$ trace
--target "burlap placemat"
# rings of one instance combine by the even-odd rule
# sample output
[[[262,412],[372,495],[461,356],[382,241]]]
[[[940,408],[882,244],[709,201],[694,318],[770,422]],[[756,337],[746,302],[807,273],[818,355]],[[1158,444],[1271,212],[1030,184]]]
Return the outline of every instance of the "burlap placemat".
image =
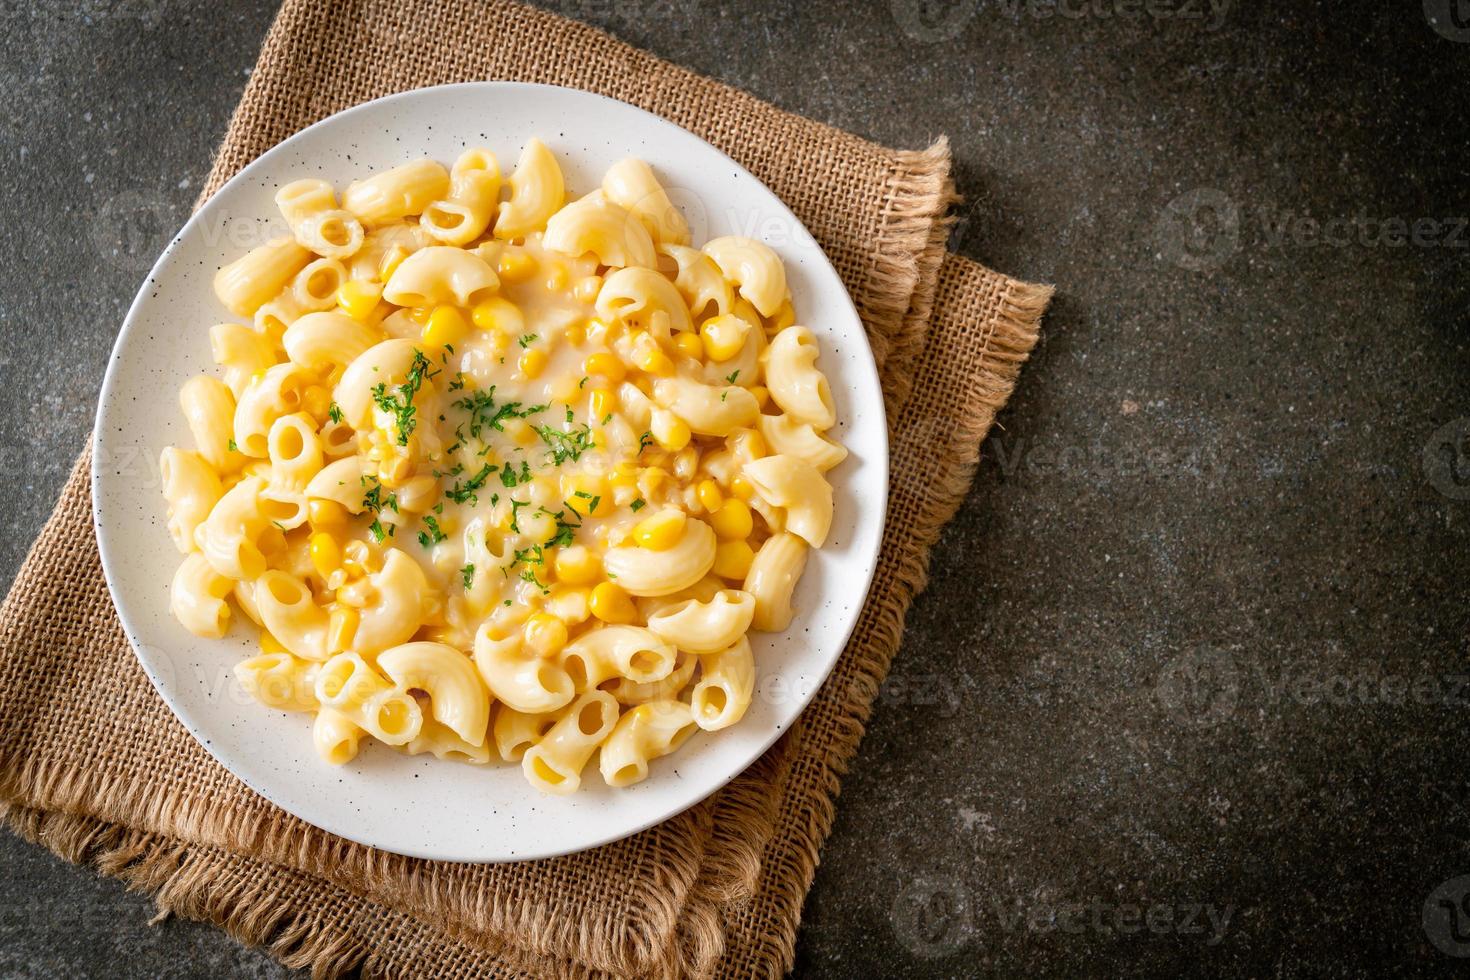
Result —
[[[821,243],[852,293],[881,367],[892,435],[892,489],[880,567],[858,628],[833,675],[792,729],[767,755],[715,796],[658,827],[580,856],[517,865],[473,866],[427,862],[386,854],[332,837],[277,810],[216,765],[165,708],[138,667],[110,605],[90,525],[89,459],[80,460],[0,612],[0,805],[10,826],[71,860],[89,862],[154,894],[162,910],[218,922],[239,937],[316,971],[428,975],[776,975],[790,967],[802,903],[833,816],[833,798],[901,633],[904,613],[924,579],[929,548],[968,488],[981,441],[1032,346],[1050,290],[1017,282],[943,252],[949,192],[947,147],[898,153],[792,115],[630,48],[590,28],[512,4],[448,0],[314,4],[291,0],[279,14],[214,167],[205,195],[261,152],[319,118],[379,95],[448,81],[500,78],[570,85],[627,100],[681,124],[733,155],[782,197]]]

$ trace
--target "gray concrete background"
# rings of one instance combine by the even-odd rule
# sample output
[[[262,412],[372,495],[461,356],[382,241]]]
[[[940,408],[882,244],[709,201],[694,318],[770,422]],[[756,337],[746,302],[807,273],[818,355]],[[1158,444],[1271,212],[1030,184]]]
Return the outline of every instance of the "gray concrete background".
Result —
[[[896,0],[846,9],[759,0],[572,0],[555,8],[787,108],[892,145],[918,147],[947,132],[967,205],[956,247],[1000,270],[1061,287],[1041,345],[986,451],[974,490],[935,553],[933,572],[846,788],[804,917],[798,976],[1451,974],[1469,951],[1470,811],[1464,771],[1466,572],[1470,565],[1470,374],[1465,92],[1470,32],[1442,0],[1402,4],[1204,4],[1182,0]],[[162,0],[0,1],[0,182],[12,216],[0,232],[0,446],[11,533],[0,537],[0,584],[9,583],[88,430],[107,350],[144,269],[188,211],[269,23],[271,2]],[[287,971],[201,924],[150,925],[148,901],[0,833],[0,976],[279,977]]]

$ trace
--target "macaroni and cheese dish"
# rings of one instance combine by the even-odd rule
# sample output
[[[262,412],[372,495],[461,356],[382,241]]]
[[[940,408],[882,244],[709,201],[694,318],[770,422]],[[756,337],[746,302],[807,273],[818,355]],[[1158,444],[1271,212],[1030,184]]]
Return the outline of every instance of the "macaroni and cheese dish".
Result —
[[[211,328],[212,352],[223,374],[192,378],[179,394],[193,444],[161,454],[169,530],[184,559],[172,583],[171,609],[183,626],[200,637],[223,637],[236,610],[260,628],[260,653],[235,667],[241,685],[267,707],[312,714],[315,749],[331,765],[352,760],[365,736],[400,750],[475,763],[520,762],[527,780],[547,793],[575,792],[591,759],[609,786],[631,785],[699,728],[713,732],[738,723],[752,699],[755,673],[748,631],[785,631],[809,549],[823,546],[834,505],[826,473],[847,454],[827,433],[837,420],[814,333],[797,323],[779,256],[755,239],[722,236],[698,246],[647,163],[632,158],[614,165],[591,193],[571,199],[554,154],[532,138],[507,180],[489,150],[468,149],[449,168],[425,158],[352,184],[339,196],[328,182],[304,178],[281,188],[275,198],[292,234],[256,248],[217,272],[213,289],[235,319]]]

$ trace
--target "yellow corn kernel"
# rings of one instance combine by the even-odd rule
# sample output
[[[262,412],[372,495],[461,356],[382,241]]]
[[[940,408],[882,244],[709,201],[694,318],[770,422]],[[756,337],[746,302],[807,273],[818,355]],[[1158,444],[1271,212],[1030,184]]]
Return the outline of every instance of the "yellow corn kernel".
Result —
[[[646,499],[656,499],[672,480],[670,474],[660,466],[649,466],[642,469],[639,475],[638,484],[640,490],[644,495]]]
[[[716,576],[729,580],[743,580],[749,571],[754,558],[754,551],[746,540],[726,540],[717,545],[714,563],[711,570]]]
[[[343,565],[352,575],[363,575],[375,570],[376,566],[371,550],[365,542],[358,540],[348,541],[343,550]]]
[[[345,527],[352,517],[343,506],[335,501],[322,499],[311,499],[308,504],[308,518],[313,527],[317,529],[331,529]]]
[[[360,614],[356,608],[339,604],[333,608],[329,615],[327,640],[329,653],[339,653],[352,647],[360,621]]]
[[[604,419],[617,408],[617,399],[615,393],[605,388],[596,388],[589,394],[589,412],[596,423],[602,425]]]
[[[290,652],[268,631],[261,630],[259,643],[262,653],[269,654],[281,654]]]
[[[615,355],[607,352],[598,352],[587,357],[583,364],[583,371],[589,375],[599,375],[614,383],[621,382],[626,374],[624,365]]]
[[[301,399],[301,408],[314,418],[320,424],[326,420],[333,400],[331,391],[326,387],[319,385],[311,385],[302,392]]]
[[[564,335],[567,342],[573,346],[580,346],[586,342],[586,328],[584,324],[580,323],[572,323],[566,327]]]
[[[512,252],[508,250],[500,255],[497,266],[498,277],[507,283],[520,283],[529,279],[535,274],[537,262],[533,257],[522,252]]]
[[[704,343],[697,333],[685,331],[678,334],[674,339],[674,345],[685,356],[698,360],[702,360],[705,352]]]
[[[573,295],[578,301],[590,304],[595,300],[601,288],[603,281],[602,276],[592,275],[580,279],[573,288]]]
[[[725,361],[735,356],[744,345],[746,333],[750,328],[750,324],[742,318],[733,314],[726,314],[708,319],[699,329],[707,356],[714,361]]]
[[[697,498],[708,513],[712,515],[719,511],[724,503],[724,497],[717,483],[711,479],[705,479],[699,483],[696,489]],[[735,535],[742,537],[746,535]]]
[[[709,522],[719,538],[730,540],[744,539],[749,536],[753,528],[753,519],[750,507],[741,499],[728,499],[716,510],[711,512]]]
[[[553,655],[566,645],[568,638],[568,632],[565,624],[559,618],[543,612],[539,612],[529,617],[523,627],[523,636],[526,646],[539,656],[545,657]]]
[[[689,444],[692,437],[692,432],[688,424],[667,410],[657,410],[653,412],[650,424],[650,432],[659,445],[669,450],[677,452]]]
[[[522,446],[528,446],[537,441],[538,437],[531,425],[524,419],[512,419],[504,422],[504,433],[515,443]]]
[[[583,585],[590,584],[600,577],[602,571],[600,558],[585,546],[573,545],[562,549],[557,553],[554,564],[557,580],[572,585]]]
[[[574,473],[562,475],[560,482],[560,496],[580,515],[598,517],[607,515],[613,509],[605,477],[594,473]]]
[[[561,291],[567,287],[569,280],[569,274],[565,265],[558,261],[547,261],[547,273],[545,281],[545,288],[554,292]]]
[[[592,614],[602,621],[612,624],[625,624],[633,622],[637,616],[636,608],[626,592],[622,588],[611,582],[602,582],[593,589],[589,600],[589,604]]]
[[[518,367],[522,375],[528,379],[533,379],[539,376],[545,368],[547,363],[547,354],[541,349],[528,349],[523,352],[518,361]]]
[[[682,511],[672,508],[667,508],[639,522],[635,527],[633,533],[634,539],[639,546],[652,550],[661,551],[670,549],[681,539],[686,523],[686,516]]]
[[[763,385],[758,385],[748,389],[756,399],[759,408],[763,409],[766,408],[770,400],[769,389]]]
[[[630,463],[621,463],[618,468],[609,478],[610,485],[616,490],[636,490],[638,483],[638,470]]]
[[[470,316],[478,329],[489,332],[498,331],[508,336],[523,333],[525,326],[525,316],[517,305],[502,297],[493,297],[475,305]]]
[[[342,559],[341,549],[335,538],[330,534],[318,531],[312,534],[309,540],[309,554],[312,566],[323,579],[327,578],[335,571],[341,567]]]
[[[407,258],[410,252],[402,246],[396,244],[384,254],[379,273],[379,281],[386,284],[403,260]]]
[[[569,404],[575,400],[578,394],[578,379],[570,374],[560,373],[552,377],[549,386],[549,393],[551,401],[562,402]]]
[[[763,437],[756,430],[738,430],[729,438],[729,447],[737,455],[750,460],[758,459],[768,455],[768,447]]]
[[[634,363],[639,369],[649,374],[660,376],[668,376],[673,374],[674,368],[672,360],[650,338],[648,342],[639,345],[635,348]]]
[[[339,288],[336,299],[338,304],[347,315],[359,321],[366,321],[377,307],[382,293],[381,284],[357,280],[346,280]]]
[[[753,485],[742,475],[737,475],[730,480],[730,489],[733,495],[744,501],[749,501],[755,497],[755,491]]]

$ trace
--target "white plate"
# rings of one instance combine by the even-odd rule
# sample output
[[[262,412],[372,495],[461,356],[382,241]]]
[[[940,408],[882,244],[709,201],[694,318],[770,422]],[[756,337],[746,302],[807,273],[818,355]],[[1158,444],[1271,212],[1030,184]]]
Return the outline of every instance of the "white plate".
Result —
[[[388,851],[432,859],[484,862],[543,858],[598,846],[653,825],[700,801],[748,766],[789,726],[831,670],[855,623],[876,564],[887,494],[887,440],[880,384],[859,318],[836,272],[795,216],[756,178],[701,139],[636,107],[572,89],[508,83],[475,83],[417,90],[356,107],[312,126],[263,155],[222,188],[189,222],[161,256],[130,309],[105,376],[95,435],[93,486],[101,559],[121,621],[152,683],[185,726],[220,763],[268,800],[326,831]],[[355,762],[335,769],[320,763],[312,747],[309,716],[277,712],[253,702],[235,683],[231,666],[256,650],[254,624],[239,625],[223,640],[198,640],[168,614],[169,584],[180,559],[167,534],[156,460],[165,445],[191,445],[175,394],[189,377],[214,371],[207,334],[210,325],[230,318],[210,289],[217,268],[284,228],[272,201],[278,186],[304,176],[322,177],[338,185],[425,155],[449,163],[466,145],[488,145],[508,169],[532,134],[555,151],[573,195],[595,187],[607,166],[631,154],[649,161],[691,221],[696,244],[716,235],[745,234],[767,241],[786,263],[795,309],[819,338],[839,417],[837,434],[853,455],[830,474],[836,487],[836,516],[827,545],[812,556],[797,594],[798,617],[784,635],[753,634],[758,678],[753,706],[738,725],[716,734],[699,733],[674,756],[655,762],[650,779],[629,789],[609,790],[594,773],[574,797],[544,797],[526,783],[518,766],[473,767],[366,746]]]

